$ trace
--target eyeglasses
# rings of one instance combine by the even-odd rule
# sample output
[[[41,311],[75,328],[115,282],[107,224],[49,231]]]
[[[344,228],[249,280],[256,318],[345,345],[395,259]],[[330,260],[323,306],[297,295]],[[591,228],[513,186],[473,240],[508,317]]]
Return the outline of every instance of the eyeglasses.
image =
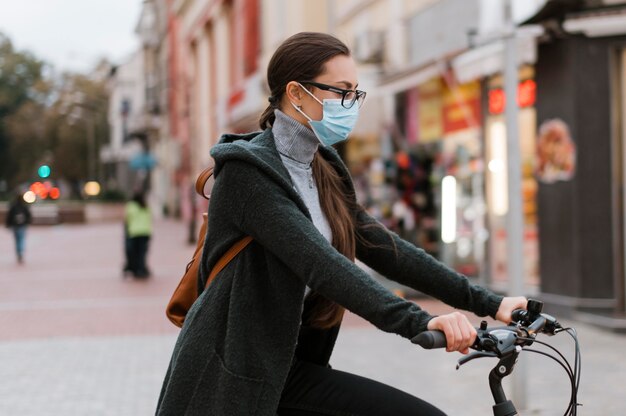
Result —
[[[360,108],[365,100],[366,95],[366,91],[356,90],[349,90],[343,89],[336,87],[311,81],[300,81],[300,84],[305,84],[313,86],[318,88],[322,90],[329,91],[333,92],[337,94],[341,94],[342,98],[341,104],[344,108],[348,109],[352,107],[357,101]]]

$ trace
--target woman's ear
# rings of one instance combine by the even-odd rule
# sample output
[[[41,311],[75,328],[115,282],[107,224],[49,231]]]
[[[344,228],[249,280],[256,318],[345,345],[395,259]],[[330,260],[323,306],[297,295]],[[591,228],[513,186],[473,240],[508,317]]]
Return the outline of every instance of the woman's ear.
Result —
[[[286,89],[286,96],[288,100],[292,103],[297,106],[301,106],[301,93],[302,95],[301,87],[298,82],[292,81],[287,84]]]

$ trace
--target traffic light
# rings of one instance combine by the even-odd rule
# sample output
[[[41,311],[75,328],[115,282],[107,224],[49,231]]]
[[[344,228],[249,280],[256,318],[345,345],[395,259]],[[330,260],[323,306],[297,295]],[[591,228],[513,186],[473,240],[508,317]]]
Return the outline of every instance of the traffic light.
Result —
[[[50,176],[51,172],[51,168],[47,165],[41,165],[38,169],[38,173],[39,177],[43,178],[47,178]]]

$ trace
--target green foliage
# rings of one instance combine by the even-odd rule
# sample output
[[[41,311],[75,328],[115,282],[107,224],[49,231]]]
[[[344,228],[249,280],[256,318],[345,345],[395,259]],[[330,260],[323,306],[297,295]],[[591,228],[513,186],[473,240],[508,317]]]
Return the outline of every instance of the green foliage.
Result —
[[[41,98],[39,94],[46,89],[41,83],[42,77],[43,62],[37,59],[28,52],[21,52],[15,51],[12,44],[8,38],[0,33],[0,118],[12,113],[26,101]]]
[[[43,163],[50,165],[53,173],[51,179],[64,179],[75,184],[97,174],[99,149],[108,137],[108,96],[104,80],[91,78],[81,74],[64,74],[60,77],[52,78],[52,72],[45,70],[46,64],[28,52],[16,51],[8,38],[0,33],[0,181],[7,181],[10,190],[21,183],[37,179],[37,168]],[[88,168],[91,159],[91,176]]]
[[[92,80],[83,75],[75,74],[65,74],[59,87],[59,98],[49,109],[48,137],[54,140],[54,166],[58,173],[71,182],[86,179],[96,179],[88,176],[96,174],[96,165],[100,147],[104,138],[108,137],[108,124],[106,119],[108,106],[107,92],[102,82]],[[90,159],[93,166],[89,173],[89,163]]]
[[[8,38],[0,33],[0,180],[4,179],[13,187],[23,176],[22,163],[29,163],[32,152],[38,152],[37,148],[29,148],[42,137],[40,132],[34,132],[42,125],[36,126],[32,125],[34,120],[39,120],[42,115],[42,102],[48,89],[42,77],[43,62],[37,59],[29,53],[16,51]],[[12,137],[16,130],[20,131],[20,136],[29,138],[16,145]],[[16,154],[16,147],[21,153]],[[22,125],[25,131],[21,131]]]

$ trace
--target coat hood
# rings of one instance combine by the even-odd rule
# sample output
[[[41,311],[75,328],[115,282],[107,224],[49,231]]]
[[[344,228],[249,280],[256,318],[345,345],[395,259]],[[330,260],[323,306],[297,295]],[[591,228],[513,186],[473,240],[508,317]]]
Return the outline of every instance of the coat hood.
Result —
[[[214,174],[217,178],[221,169],[226,162],[230,160],[240,160],[254,165],[263,170],[270,168],[270,170],[275,170],[278,161],[280,163],[280,156],[274,145],[273,135],[271,129],[262,131],[243,134],[224,134],[216,145],[211,150],[211,155],[215,162]]]
[[[279,154],[275,147],[273,135],[271,129],[267,129],[261,132],[256,132],[244,134],[226,134],[221,137],[218,143],[211,149],[211,155],[215,162],[214,173],[215,179],[218,180],[221,170],[225,163],[232,161],[238,161],[253,165],[261,173],[268,176],[276,183],[286,190],[289,195],[295,200],[303,211],[309,216],[308,209],[295,190],[289,174],[283,164]]]
[[[262,131],[243,134],[226,134],[221,137],[218,143],[211,149],[211,155],[215,162],[214,174],[217,181],[221,168],[229,161],[238,161],[248,163],[254,166],[262,173],[268,176],[275,182],[283,187],[287,192],[298,204],[303,211],[310,217],[306,206],[298,194],[287,170],[284,166],[279,153],[275,145],[272,128]],[[334,166],[350,190],[354,191],[349,173],[335,149],[331,147],[320,146],[318,150],[322,156]]]

